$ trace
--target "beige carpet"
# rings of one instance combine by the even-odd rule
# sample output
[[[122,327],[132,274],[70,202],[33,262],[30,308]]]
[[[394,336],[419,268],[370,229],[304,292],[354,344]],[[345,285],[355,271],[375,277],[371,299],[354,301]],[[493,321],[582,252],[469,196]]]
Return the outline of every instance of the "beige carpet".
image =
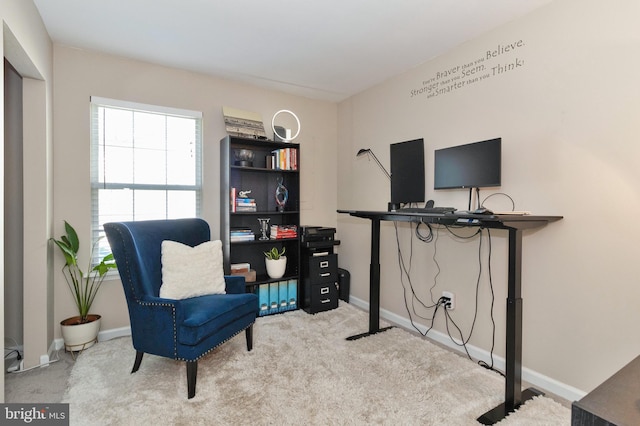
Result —
[[[340,425],[390,424],[397,425],[471,425],[484,412],[502,402],[504,387],[502,377],[419,337],[397,328],[356,341],[346,341],[345,337],[367,330],[368,314],[342,301],[338,309],[314,315],[299,311],[259,318],[254,329],[254,350],[247,352],[243,333],[200,360],[196,397],[187,400],[185,364],[146,354],[138,373],[130,374],[135,354],[128,337],[100,343],[81,354],[73,369],[63,401],[70,403],[71,425],[140,425],[279,425],[283,424]],[[537,397],[506,418],[500,425],[570,425],[570,410],[547,397]]]

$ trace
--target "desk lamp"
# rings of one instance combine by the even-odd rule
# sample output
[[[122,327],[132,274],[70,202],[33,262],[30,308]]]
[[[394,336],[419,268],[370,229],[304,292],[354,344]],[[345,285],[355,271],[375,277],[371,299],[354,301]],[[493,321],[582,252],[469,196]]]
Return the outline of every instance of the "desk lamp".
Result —
[[[372,156],[380,168],[385,174],[389,180],[391,180],[391,176],[390,174],[384,167],[378,159],[371,149],[360,149],[357,153],[357,157],[361,156],[366,154]]]
[[[378,159],[371,149],[360,149],[357,153],[357,157],[361,156],[366,154],[371,156],[376,162],[380,168],[391,182],[391,175],[384,167]],[[388,203],[388,211],[396,211],[401,206],[398,204]]]

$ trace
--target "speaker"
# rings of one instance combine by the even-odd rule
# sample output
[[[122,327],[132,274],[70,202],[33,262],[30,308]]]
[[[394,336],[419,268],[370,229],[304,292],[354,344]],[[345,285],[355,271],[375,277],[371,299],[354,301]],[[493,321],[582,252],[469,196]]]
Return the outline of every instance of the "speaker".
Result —
[[[339,299],[349,303],[350,285],[350,272],[342,268],[338,268],[338,281]]]

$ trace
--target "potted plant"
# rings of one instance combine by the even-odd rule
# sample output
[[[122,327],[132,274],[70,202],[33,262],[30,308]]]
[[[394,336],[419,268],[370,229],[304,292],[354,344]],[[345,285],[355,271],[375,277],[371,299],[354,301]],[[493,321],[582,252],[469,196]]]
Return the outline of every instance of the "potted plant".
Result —
[[[275,279],[281,278],[285,274],[287,257],[284,254],[286,250],[284,246],[280,252],[275,246],[272,249],[264,253],[265,257],[266,267],[267,273],[270,278]]]
[[[65,220],[65,234],[58,240],[50,238],[60,249],[65,258],[65,264],[62,269],[63,274],[70,290],[78,311],[78,315],[61,321],[61,329],[66,351],[80,351],[91,346],[97,341],[97,337],[100,327],[101,316],[89,313],[93,302],[108,271],[117,268],[112,253],[103,257],[99,263],[92,267],[91,263],[98,241],[93,246],[91,250],[88,267],[85,274],[78,264],[78,253],[80,246],[79,239],[75,229]]]

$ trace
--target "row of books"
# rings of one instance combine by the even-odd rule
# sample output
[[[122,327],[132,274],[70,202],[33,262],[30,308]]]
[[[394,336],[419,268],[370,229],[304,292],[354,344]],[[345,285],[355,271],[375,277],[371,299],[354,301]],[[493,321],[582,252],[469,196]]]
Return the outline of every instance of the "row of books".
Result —
[[[294,279],[275,282],[259,284],[257,290],[259,305],[259,316],[263,316],[297,309],[297,293],[298,281]]]
[[[277,225],[275,224],[270,226],[270,239],[297,238],[297,225]]]
[[[230,230],[230,242],[252,241],[255,240],[255,235],[251,229],[247,228],[235,228]]]
[[[267,158],[267,161],[271,161],[271,168],[281,170],[298,170],[298,150],[294,148],[285,148],[272,151],[271,159]],[[266,167],[269,167],[268,163]]]

